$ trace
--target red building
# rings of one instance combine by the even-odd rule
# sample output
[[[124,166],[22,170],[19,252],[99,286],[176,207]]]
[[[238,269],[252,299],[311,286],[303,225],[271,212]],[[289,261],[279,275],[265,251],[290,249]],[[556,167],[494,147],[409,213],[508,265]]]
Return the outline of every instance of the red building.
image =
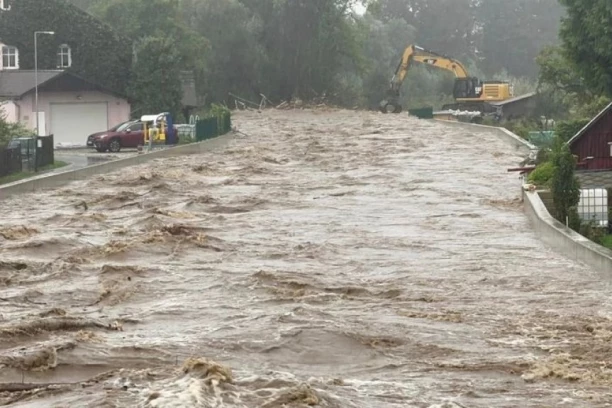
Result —
[[[578,169],[583,170],[612,170],[612,104],[610,104],[572,138],[568,142],[571,152],[578,157]]]

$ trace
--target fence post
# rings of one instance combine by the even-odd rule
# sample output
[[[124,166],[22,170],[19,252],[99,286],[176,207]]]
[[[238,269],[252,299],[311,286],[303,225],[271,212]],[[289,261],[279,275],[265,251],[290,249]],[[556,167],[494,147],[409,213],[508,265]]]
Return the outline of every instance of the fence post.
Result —
[[[38,134],[34,136],[34,171],[35,173],[38,172],[38,162],[39,158],[38,149],[38,142],[39,138]],[[38,112],[35,114],[38,115]]]

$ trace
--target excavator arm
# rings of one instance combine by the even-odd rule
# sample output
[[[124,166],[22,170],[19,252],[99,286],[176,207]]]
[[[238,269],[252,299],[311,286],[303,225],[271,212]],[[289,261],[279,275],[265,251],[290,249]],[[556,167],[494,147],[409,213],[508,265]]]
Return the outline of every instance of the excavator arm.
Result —
[[[383,100],[380,105],[381,111],[385,113],[391,112],[396,113],[401,112],[402,108],[399,102],[399,95],[401,87],[409,70],[415,61],[424,64],[453,72],[457,78],[469,78],[468,72],[462,63],[450,57],[435,53],[415,45],[410,45],[405,49],[400,62],[391,81],[390,87],[387,93],[387,99]]]

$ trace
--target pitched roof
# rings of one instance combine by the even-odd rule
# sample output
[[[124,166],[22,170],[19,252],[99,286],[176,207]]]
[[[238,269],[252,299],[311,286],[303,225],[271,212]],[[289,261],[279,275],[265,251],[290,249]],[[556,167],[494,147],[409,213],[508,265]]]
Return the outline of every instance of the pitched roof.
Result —
[[[533,92],[525,94],[502,101],[496,102],[490,102],[491,105],[500,106],[519,101],[524,99],[528,99],[533,97],[538,93],[534,92]]]
[[[612,103],[611,103],[605,108],[595,117],[586,125],[575,135],[566,143],[570,146],[578,140],[593,126],[602,118],[609,112],[612,111]]]
[[[11,70],[0,72],[0,98],[9,98],[7,99],[19,98],[30,92],[34,91],[36,85],[35,74],[33,70]],[[44,86],[59,88],[61,92],[67,85],[63,79],[70,79],[74,82],[76,80],[80,87],[87,89],[94,89],[106,93],[123,98],[126,97],[78,76],[70,72],[62,70],[46,70],[44,71],[38,70],[38,89],[46,87]]]
[[[0,97],[9,98],[16,98],[20,97],[36,87],[35,74],[34,70],[6,70],[0,72]],[[38,86],[62,74],[63,70],[38,70]]]

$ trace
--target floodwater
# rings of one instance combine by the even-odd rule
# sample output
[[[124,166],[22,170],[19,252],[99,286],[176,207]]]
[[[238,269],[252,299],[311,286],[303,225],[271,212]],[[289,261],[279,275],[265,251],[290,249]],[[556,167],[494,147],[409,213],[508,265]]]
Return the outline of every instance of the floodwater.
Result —
[[[43,389],[0,393],[0,403],[16,407],[382,407],[611,407],[612,308],[609,283],[598,274],[546,248],[532,232],[519,201],[520,180],[506,169],[517,165],[526,155],[495,135],[397,115],[343,111],[268,111],[237,114],[235,122],[242,132],[217,151],[195,156],[165,159],[72,184],[64,188],[4,201],[0,226],[0,380],[2,389],[44,384]]]

